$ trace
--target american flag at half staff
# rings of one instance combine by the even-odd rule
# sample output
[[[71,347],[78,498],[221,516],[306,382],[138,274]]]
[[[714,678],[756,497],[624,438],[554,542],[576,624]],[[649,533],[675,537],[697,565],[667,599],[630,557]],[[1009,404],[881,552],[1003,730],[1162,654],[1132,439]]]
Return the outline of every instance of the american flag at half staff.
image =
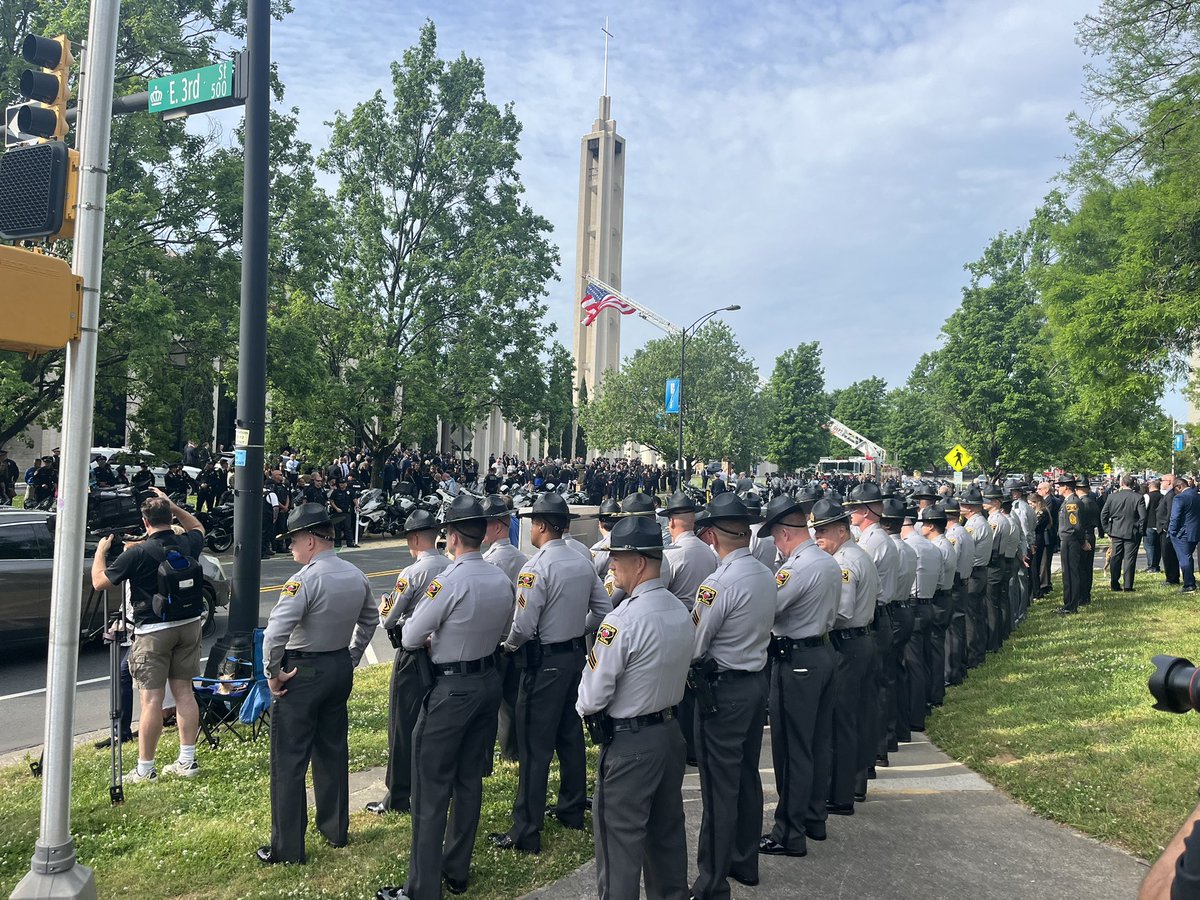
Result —
[[[589,280],[587,289],[581,301],[581,306],[584,312],[583,325],[590,326],[604,309],[614,309],[623,315],[630,315],[637,312],[636,308],[619,298],[616,294],[612,293]]]

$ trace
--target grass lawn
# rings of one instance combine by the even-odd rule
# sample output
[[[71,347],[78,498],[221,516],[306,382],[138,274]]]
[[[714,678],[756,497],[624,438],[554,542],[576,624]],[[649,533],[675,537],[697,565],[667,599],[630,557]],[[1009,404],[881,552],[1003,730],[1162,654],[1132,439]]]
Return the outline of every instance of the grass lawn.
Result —
[[[943,749],[1040,814],[1068,825],[1153,860],[1196,804],[1200,772],[1200,720],[1195,713],[1179,716],[1154,710],[1146,685],[1156,653],[1200,659],[1200,595],[1183,595],[1161,584],[1162,575],[1138,573],[1134,593],[1111,593],[1107,573],[1097,572],[1092,603],[1075,616],[1052,616],[1061,592],[1034,604],[1026,622],[998,654],[994,654],[960,686],[948,689],[945,705],[928,720],[929,735]]]
[[[250,897],[367,898],[382,884],[403,884],[411,839],[409,816],[379,817],[352,809],[349,848],[333,851],[310,826],[307,865],[262,867],[253,856],[255,848],[269,842],[268,739],[248,744],[224,743],[218,752],[199,746],[200,777],[187,781],[165,779],[158,784],[126,786],[126,803],[114,808],[108,802],[109,752],[77,748],[74,767],[72,828],[79,860],[95,869],[99,896],[218,898]],[[491,849],[485,834],[508,829],[517,780],[517,766],[498,762],[495,775],[486,780],[480,835],[473,860],[471,898],[514,897],[569,873],[592,856],[591,834],[566,830],[553,821],[545,829],[541,856],[533,857]],[[38,831],[40,785],[25,765],[0,769],[0,896],[7,896],[27,871]],[[386,757],[387,688],[390,666],[358,669],[350,705],[350,771],[384,764]],[[174,730],[165,734],[157,756],[161,764],[172,760],[177,749]],[[136,762],[136,749],[126,752],[126,771]]]

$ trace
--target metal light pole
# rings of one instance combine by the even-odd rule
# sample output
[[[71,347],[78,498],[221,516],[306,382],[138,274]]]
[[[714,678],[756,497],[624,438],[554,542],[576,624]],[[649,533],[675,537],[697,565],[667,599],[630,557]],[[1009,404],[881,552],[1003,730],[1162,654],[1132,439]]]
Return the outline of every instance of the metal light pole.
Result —
[[[684,377],[686,344],[689,334],[693,333],[710,318],[723,311],[735,311],[741,308],[739,304],[734,304],[712,310],[702,316],[685,328],[681,329],[681,339],[679,403],[678,438],[678,489],[681,490],[686,482],[685,476],[686,466],[684,455],[684,404],[685,400],[684,383]]]

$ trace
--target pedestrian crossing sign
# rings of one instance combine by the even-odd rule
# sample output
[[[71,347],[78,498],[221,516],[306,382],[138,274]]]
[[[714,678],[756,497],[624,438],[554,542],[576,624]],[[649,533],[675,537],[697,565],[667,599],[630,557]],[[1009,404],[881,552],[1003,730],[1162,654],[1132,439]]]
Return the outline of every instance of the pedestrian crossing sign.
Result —
[[[961,444],[957,444],[948,451],[944,458],[954,471],[959,472],[963,471],[973,458]]]

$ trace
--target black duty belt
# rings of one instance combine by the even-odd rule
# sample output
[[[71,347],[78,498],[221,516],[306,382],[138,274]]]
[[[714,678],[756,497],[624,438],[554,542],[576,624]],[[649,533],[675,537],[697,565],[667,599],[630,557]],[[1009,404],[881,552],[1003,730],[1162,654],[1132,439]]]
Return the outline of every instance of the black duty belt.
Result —
[[[586,651],[586,643],[584,638],[582,636],[568,640],[554,643],[542,643],[542,650],[544,654],[549,654],[562,652],[575,651],[582,652]]]
[[[933,603],[933,598],[912,598],[911,603],[917,605],[929,605]]]
[[[830,633],[832,637],[842,640],[854,637],[862,637],[870,634],[872,629],[868,626],[861,626],[859,627],[852,627],[836,629]]]
[[[664,710],[646,715],[629,718],[612,718],[613,730],[617,732],[628,731],[635,731],[641,728],[664,723],[676,717],[676,711],[673,706]]]
[[[734,680],[759,675],[761,674],[762,670],[755,671],[728,669],[718,669],[716,673],[713,677],[713,680],[717,681]]]
[[[897,601],[893,601],[886,605],[888,609],[896,608],[907,609],[910,605],[909,601],[905,600],[899,600]]]
[[[799,647],[808,648],[813,648],[828,644],[830,639],[828,634],[800,638],[782,637],[774,637],[773,641],[777,642],[777,646],[786,653]]]
[[[348,648],[333,649],[335,650],[323,651],[300,650],[286,649],[285,652],[289,659],[301,659],[318,658],[338,654],[349,653]]]
[[[480,659],[447,663],[433,663],[434,672],[438,675],[451,675],[474,674],[494,669],[495,665],[495,656],[491,654]]]

